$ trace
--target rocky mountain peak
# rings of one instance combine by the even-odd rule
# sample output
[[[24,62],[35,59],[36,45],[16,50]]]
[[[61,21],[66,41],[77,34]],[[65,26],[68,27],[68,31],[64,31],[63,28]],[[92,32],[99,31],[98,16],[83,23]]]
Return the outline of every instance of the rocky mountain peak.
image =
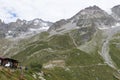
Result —
[[[86,9],[91,10],[100,10],[102,9],[97,6],[95,4],[94,6],[90,6],[84,9],[88,10]]]
[[[112,9],[112,10],[114,17],[119,18],[120,18],[120,5],[116,5],[118,6],[114,6]]]
[[[40,23],[45,22],[41,19],[38,18],[28,21],[28,24],[37,25]]]
[[[23,21],[21,19],[17,19],[16,22],[18,22],[18,23]]]
[[[34,22],[45,22],[41,19],[37,18],[32,21]]]
[[[0,22],[0,32],[3,32],[0,34],[5,35],[3,36],[8,38],[11,37],[9,38],[14,37],[24,37],[22,36],[26,37],[24,36],[29,36],[37,34],[43,31],[46,31],[52,24],[52,22],[45,21],[41,19],[37,18],[36,19],[28,21],[19,19],[16,20],[16,22],[12,22],[7,24],[1,21]]]
[[[81,27],[85,26],[88,26],[90,24],[95,24],[95,26],[99,26],[100,27],[104,26],[109,27],[112,25],[114,25],[116,21],[113,17],[103,10],[97,6],[92,6],[88,7],[84,9],[83,9],[74,16],[71,18],[70,19],[72,23],[76,23],[78,27],[79,26],[83,26]]]
[[[105,11],[98,7],[99,6],[93,5],[95,6],[86,7],[88,8],[83,9],[70,19],[75,19],[73,18],[77,19],[81,18],[82,19],[88,19],[92,18],[90,19],[95,18],[108,17],[109,16]]]
[[[61,31],[66,29],[67,30],[76,28],[81,27],[79,28],[86,27],[96,28],[94,27],[99,28],[108,28],[116,24],[116,20],[110,15],[106,12],[97,6],[95,4],[94,6],[90,6],[84,9],[83,9],[80,11],[75,15],[69,19],[65,20],[62,20],[58,21],[51,26],[49,30],[49,31],[53,31],[53,32],[57,31]]]
[[[26,24],[27,21],[25,20],[17,19],[15,23],[16,24],[21,25]]]

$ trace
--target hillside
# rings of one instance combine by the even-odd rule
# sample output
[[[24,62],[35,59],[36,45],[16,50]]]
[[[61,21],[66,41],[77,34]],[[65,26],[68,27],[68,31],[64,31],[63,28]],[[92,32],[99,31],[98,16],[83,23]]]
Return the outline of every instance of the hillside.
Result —
[[[32,76],[33,74],[32,73],[27,71],[21,72],[21,70],[13,70],[1,67],[0,68],[0,80],[37,80]],[[24,74],[23,75],[23,73],[24,73]]]
[[[91,6],[84,9],[79,12],[74,16],[66,20],[63,19],[52,24],[50,28],[48,30],[35,35],[28,38],[20,39],[4,39],[0,41],[1,45],[0,49],[5,54],[1,54],[3,55],[20,61],[20,65],[27,66],[28,68],[28,72],[26,72],[27,78],[26,76],[26,80],[36,80],[34,79],[41,80],[120,80],[120,75],[119,71],[120,65],[119,63],[120,59],[120,49],[119,51],[120,45],[120,23],[118,19],[96,6]],[[4,49],[9,50],[5,52],[4,51]],[[2,75],[6,78],[7,80],[6,75]],[[7,46],[5,48],[1,47],[3,46]],[[115,16],[115,10],[113,13],[114,13]]]

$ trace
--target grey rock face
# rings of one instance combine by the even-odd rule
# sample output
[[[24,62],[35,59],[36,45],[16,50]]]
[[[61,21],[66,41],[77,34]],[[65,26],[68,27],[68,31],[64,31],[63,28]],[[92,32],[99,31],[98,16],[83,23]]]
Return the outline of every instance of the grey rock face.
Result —
[[[52,24],[51,26],[48,31],[48,32],[52,30],[55,30],[62,27],[62,25],[64,25],[68,22],[64,19],[61,20],[54,23],[53,22],[53,26]]]
[[[116,5],[118,6],[114,6],[112,9],[113,14],[120,18],[120,5]]]
[[[96,27],[97,26],[107,26],[108,27],[115,24],[116,20],[110,15],[106,13],[108,12],[103,11],[103,10],[96,6],[92,6],[94,7],[89,7],[82,10],[70,19],[74,22],[72,23],[77,23],[77,25],[81,27],[81,26],[85,26],[90,25],[94,23]]]

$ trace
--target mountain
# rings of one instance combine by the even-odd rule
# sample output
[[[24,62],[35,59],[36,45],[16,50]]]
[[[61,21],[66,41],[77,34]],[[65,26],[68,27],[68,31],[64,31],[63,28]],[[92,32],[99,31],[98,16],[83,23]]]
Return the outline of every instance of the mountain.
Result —
[[[46,31],[52,24],[52,22],[46,21],[44,21],[41,19],[36,18],[36,19],[29,21],[17,19],[16,22],[13,22],[6,24],[5,23],[1,21],[0,24],[0,32],[1,38],[21,38],[19,37],[23,38],[21,37],[25,38],[23,37],[34,35],[39,33],[43,31]]]
[[[113,7],[112,10],[113,15],[116,19],[120,20],[119,17],[120,19],[120,5],[117,5]]]
[[[58,29],[58,32],[60,28],[63,29],[59,26],[63,26],[65,28],[64,26],[67,26],[72,25],[72,27],[70,26],[69,28],[74,28],[78,27],[76,28],[80,27],[79,28],[93,25],[98,27],[99,28],[104,28],[111,27],[111,26],[116,24],[116,21],[113,17],[103,10],[102,11],[99,7],[95,6],[90,7],[92,6],[88,7],[82,10],[76,14],[76,15],[71,18],[67,20],[61,20],[53,24],[52,28],[51,26],[50,29],[47,31],[56,30]]]
[[[77,49],[79,49],[87,53],[95,53],[97,52],[105,61],[110,67],[115,68],[116,64],[112,61],[111,56],[109,54],[109,42],[112,38],[114,35],[118,34],[118,33],[120,30],[119,25],[120,27],[120,22],[111,15],[108,14],[108,13],[101,9],[97,6],[91,6],[84,9],[79,12],[74,16],[67,20],[61,20],[55,23],[50,27],[48,31],[50,34],[50,36],[59,35],[69,34],[67,35],[70,36],[73,41],[74,44]]]
[[[68,19],[62,19],[54,23],[50,24],[50,28],[48,30],[27,38],[18,39],[16,40],[7,38],[3,39],[3,37],[0,41],[0,51],[4,54],[0,54],[6,57],[10,57],[19,60],[23,66],[27,66],[28,67],[28,72],[27,76],[29,73],[31,76],[31,80],[35,80],[32,76],[37,77],[41,80],[120,80],[120,71],[119,73],[120,66],[119,61],[120,63],[120,49],[119,51],[120,45],[120,24],[119,19],[114,16],[113,13],[109,14],[97,6],[90,6],[80,11],[75,15],[72,17]],[[25,23],[31,28],[33,28],[33,25],[37,25],[35,24],[41,25],[40,20],[34,20],[26,22]],[[22,27],[21,24],[21,20],[19,20],[14,23],[18,22],[17,23],[18,25]],[[42,74],[42,79],[40,75],[40,78],[38,74]],[[31,74],[29,72],[30,71],[32,71]],[[11,25],[15,25],[16,24],[11,24]],[[37,26],[34,27],[38,28]]]

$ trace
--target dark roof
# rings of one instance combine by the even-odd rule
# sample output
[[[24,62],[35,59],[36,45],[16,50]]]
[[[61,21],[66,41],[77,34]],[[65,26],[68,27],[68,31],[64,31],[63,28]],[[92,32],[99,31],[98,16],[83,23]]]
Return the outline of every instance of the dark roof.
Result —
[[[14,59],[8,58],[0,57],[0,60],[8,60],[14,62],[19,63],[19,61]]]
[[[2,57],[0,57],[0,59],[5,59]]]
[[[13,59],[9,58],[4,58],[4,60],[8,60],[14,62],[19,63],[18,60]]]

